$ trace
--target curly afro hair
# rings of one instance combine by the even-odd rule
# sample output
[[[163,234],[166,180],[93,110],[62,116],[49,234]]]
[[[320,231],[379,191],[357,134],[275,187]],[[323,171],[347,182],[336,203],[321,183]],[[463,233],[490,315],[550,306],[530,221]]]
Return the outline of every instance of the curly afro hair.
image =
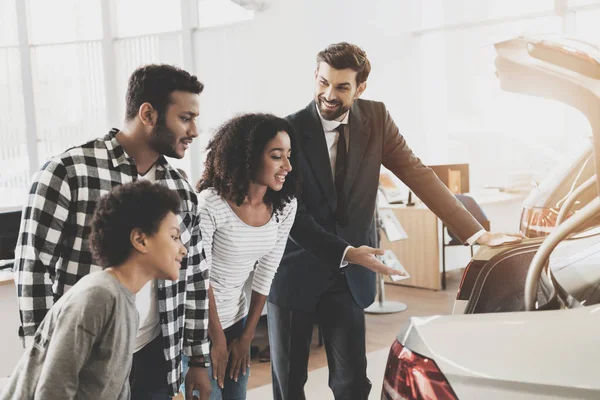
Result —
[[[197,185],[196,190],[200,191],[213,187],[220,196],[241,205],[248,194],[249,185],[261,165],[263,152],[268,142],[276,136],[278,132],[285,131],[289,135],[292,150],[290,160],[292,169],[288,174],[281,190],[276,192],[268,187],[264,202],[272,206],[274,212],[280,212],[291,199],[298,196],[300,191],[300,182],[298,173],[296,143],[292,128],[288,121],[270,114],[255,113],[237,116],[224,123],[217,131],[209,143],[207,148],[209,152],[206,160],[204,173]]]
[[[133,247],[130,241],[130,234],[133,229],[139,229],[147,235],[152,235],[157,232],[162,221],[169,212],[176,214],[180,213],[181,201],[177,193],[159,184],[155,184],[145,180],[140,180],[116,187],[110,192],[101,198],[96,207],[91,224],[90,249],[95,260],[103,267],[117,266],[123,263],[130,254]]]
[[[165,64],[149,64],[136,69],[132,74],[129,79],[126,97],[126,120],[129,121],[135,118],[138,113],[140,106],[146,102],[151,104],[157,112],[159,121],[163,120],[168,106],[171,100],[170,94],[175,91],[181,91],[195,94],[199,94],[203,91],[204,86],[195,75],[191,75],[186,71],[174,66]]]

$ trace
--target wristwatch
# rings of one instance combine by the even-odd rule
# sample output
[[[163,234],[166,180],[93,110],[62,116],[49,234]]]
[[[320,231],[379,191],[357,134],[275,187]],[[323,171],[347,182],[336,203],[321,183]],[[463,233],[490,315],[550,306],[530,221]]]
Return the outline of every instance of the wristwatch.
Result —
[[[205,359],[201,361],[195,360],[191,360],[191,358],[188,362],[188,365],[191,367],[210,368],[210,361],[209,361],[206,359]]]

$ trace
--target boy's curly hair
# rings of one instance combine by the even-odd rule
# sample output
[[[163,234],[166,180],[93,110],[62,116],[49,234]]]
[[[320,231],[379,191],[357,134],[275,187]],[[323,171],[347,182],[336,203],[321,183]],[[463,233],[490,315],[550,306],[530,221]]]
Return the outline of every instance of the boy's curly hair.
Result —
[[[148,235],[152,235],[157,232],[162,221],[169,212],[176,214],[180,213],[181,201],[177,193],[159,184],[155,184],[145,180],[140,180],[117,186],[99,200],[91,222],[90,249],[95,260],[103,267],[119,266],[128,258],[133,247],[130,240],[131,231],[136,228]]]
[[[281,131],[287,132],[289,136],[292,150],[290,160],[292,169],[288,174],[281,191],[273,191],[268,187],[264,202],[272,206],[274,212],[280,212],[291,199],[299,195],[300,185],[297,164],[297,148],[293,130],[288,121],[270,114],[255,113],[237,116],[224,123],[217,131],[209,143],[207,148],[209,152],[205,164],[205,169],[202,177],[196,187],[198,191],[213,187],[220,196],[234,202],[239,206],[243,203],[248,193],[250,183],[261,166],[263,152],[267,143]]]

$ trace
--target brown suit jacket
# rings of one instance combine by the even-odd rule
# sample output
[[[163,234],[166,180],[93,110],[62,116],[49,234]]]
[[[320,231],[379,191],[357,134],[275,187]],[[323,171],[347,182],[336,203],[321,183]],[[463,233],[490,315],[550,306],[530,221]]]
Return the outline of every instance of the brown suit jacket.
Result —
[[[360,307],[366,308],[373,302],[375,295],[375,274],[363,267],[351,264],[340,271],[339,265],[346,246],[376,245],[373,219],[376,203],[380,168],[382,164],[398,177],[454,232],[464,241],[482,228],[479,224],[429,168],[424,165],[414,154],[399,131],[383,103],[358,99],[350,109],[348,163],[345,187],[348,206],[349,225],[342,227],[338,225],[335,216],[337,198],[324,134],[314,101],[304,109],[287,117],[294,129],[299,149],[292,150],[299,153],[299,166],[303,182],[297,215],[280,267],[273,282],[269,301],[288,308],[309,311],[313,310],[333,274],[344,273],[354,299]]]

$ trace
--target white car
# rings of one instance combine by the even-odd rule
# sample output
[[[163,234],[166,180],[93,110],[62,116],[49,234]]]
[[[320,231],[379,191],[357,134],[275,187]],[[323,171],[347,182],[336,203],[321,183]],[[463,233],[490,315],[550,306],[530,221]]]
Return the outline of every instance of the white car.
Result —
[[[557,216],[559,225],[547,236],[526,240],[518,245],[481,249],[466,268],[454,308],[454,316],[413,317],[402,329],[391,348],[383,384],[382,399],[600,399],[600,378],[597,369],[600,353],[600,228],[589,227],[589,221],[600,215],[600,198],[596,197],[567,219],[569,210],[586,191],[573,190]],[[496,65],[502,88],[509,91],[555,99],[578,109],[587,117],[592,127],[595,177],[600,176],[600,48],[578,41],[553,37],[531,38],[521,37],[496,44]],[[600,188],[599,179],[593,178],[586,187]]]

